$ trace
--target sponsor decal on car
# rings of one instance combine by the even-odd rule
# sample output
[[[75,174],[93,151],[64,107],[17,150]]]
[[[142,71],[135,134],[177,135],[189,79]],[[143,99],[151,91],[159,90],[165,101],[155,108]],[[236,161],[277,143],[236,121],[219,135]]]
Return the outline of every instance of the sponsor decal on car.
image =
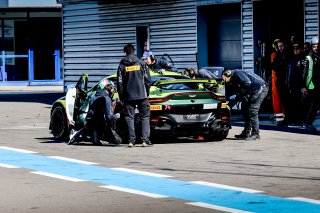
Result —
[[[150,110],[162,110],[162,105],[150,105]]]
[[[214,104],[205,104],[203,105],[203,109],[217,109],[217,103],[212,103]]]
[[[171,110],[171,105],[165,105],[165,110]]]

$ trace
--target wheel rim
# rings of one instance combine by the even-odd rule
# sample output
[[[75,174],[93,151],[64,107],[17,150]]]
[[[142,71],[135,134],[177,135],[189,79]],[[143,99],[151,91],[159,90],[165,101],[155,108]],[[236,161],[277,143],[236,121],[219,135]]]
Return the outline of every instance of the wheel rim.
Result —
[[[53,113],[52,118],[52,132],[54,136],[54,137],[58,138],[62,137],[65,131],[66,126],[65,125],[65,116],[62,110],[58,108],[57,107]]]

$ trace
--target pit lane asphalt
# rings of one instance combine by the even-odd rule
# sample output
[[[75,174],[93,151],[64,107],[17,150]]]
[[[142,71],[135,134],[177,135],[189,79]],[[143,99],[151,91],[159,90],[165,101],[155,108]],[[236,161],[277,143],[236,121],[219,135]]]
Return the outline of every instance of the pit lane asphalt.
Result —
[[[318,163],[319,137],[305,133],[281,131],[266,118],[267,125],[261,125],[261,141],[249,142],[234,140],[233,135],[241,130],[241,116],[234,116],[232,121],[233,126],[228,137],[225,141],[216,143],[191,143],[184,141],[180,143],[164,144],[157,144],[153,147],[144,149],[137,147],[131,150],[125,146],[117,147],[97,147],[85,145],[68,146],[53,140],[47,131],[48,115],[51,103],[62,95],[53,91],[43,92],[9,92],[9,96],[0,92],[1,118],[0,138],[2,146],[12,147],[36,151],[45,156],[61,156],[90,161],[97,162],[106,168],[123,167],[145,171],[168,174],[178,180],[191,181],[197,180],[250,188],[263,191],[267,194],[279,197],[303,197],[320,200],[319,193],[320,180]],[[42,177],[36,177],[20,170],[8,170],[1,168],[1,173],[0,177],[3,196],[0,202],[0,208],[1,212],[122,212],[186,212],[220,212],[197,207],[190,207],[173,198],[155,201],[144,197],[135,196],[109,190],[96,189],[93,185],[76,185]],[[232,203],[237,200],[226,196],[224,201]],[[18,160],[19,165],[29,163]],[[262,124],[265,119],[260,114]],[[124,200],[129,204],[124,204]]]

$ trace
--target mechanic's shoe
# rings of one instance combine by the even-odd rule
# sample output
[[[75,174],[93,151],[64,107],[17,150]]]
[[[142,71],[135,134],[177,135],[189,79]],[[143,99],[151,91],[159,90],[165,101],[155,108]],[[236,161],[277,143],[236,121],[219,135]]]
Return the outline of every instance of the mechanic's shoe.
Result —
[[[142,147],[146,147],[154,145],[149,141],[143,141],[142,143]]]
[[[259,134],[255,134],[250,136],[245,138],[246,141],[259,140],[260,140],[260,135]]]
[[[312,126],[314,125],[307,124],[308,125],[304,125],[304,127],[305,129],[313,134],[317,133],[316,132],[316,128]]]
[[[95,130],[94,130],[92,135],[93,137],[93,144],[96,145],[103,145],[100,140],[100,135],[99,131]]]
[[[131,142],[129,142],[128,145],[129,148],[135,147],[135,143]]]
[[[244,139],[249,137],[250,136],[245,133],[243,131],[241,134],[235,135],[235,138],[240,139]]]

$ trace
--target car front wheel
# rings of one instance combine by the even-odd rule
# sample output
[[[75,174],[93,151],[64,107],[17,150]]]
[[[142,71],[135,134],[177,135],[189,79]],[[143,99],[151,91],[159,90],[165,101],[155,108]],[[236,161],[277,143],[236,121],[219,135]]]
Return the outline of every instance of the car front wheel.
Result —
[[[61,106],[56,106],[52,112],[51,119],[51,131],[55,139],[66,139],[68,136],[68,127],[66,114],[64,110]]]

